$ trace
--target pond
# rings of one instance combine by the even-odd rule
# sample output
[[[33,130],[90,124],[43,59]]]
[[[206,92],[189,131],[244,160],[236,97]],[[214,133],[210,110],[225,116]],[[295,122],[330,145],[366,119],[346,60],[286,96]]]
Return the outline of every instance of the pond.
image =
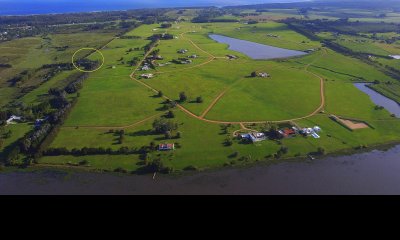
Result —
[[[400,105],[396,102],[375,91],[368,87],[366,83],[355,83],[354,85],[360,90],[365,93],[369,95],[372,101],[377,105],[382,106],[391,113],[396,115],[396,117],[400,117]]]
[[[22,172],[0,173],[0,194],[400,194],[400,145],[385,151],[373,151],[347,156],[333,157],[307,162],[284,162],[272,166],[262,165],[244,168],[225,169],[207,172],[197,173],[185,176],[163,176],[159,175],[153,180],[151,175],[140,176],[136,175],[125,175],[121,176],[110,174],[75,172],[77,173],[66,173],[62,171],[52,170],[33,172]]]
[[[216,41],[220,43],[224,43],[229,45],[229,49],[235,51],[240,52],[248,56],[253,59],[260,60],[276,59],[293,57],[306,55],[307,53],[299,51],[280,48],[262,44],[257,43],[249,41],[237,39],[220,35],[214,34],[210,34],[209,37]]]

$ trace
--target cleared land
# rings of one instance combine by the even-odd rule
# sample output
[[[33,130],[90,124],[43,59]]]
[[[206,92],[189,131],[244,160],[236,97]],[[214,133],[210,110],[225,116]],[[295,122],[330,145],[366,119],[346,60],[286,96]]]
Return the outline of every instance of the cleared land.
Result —
[[[161,159],[164,165],[177,170],[214,168],[229,165],[239,165],[263,161],[270,163],[280,161],[273,156],[283,147],[287,147],[287,153],[281,158],[304,157],[323,148],[328,153],[347,151],[364,146],[399,141],[400,121],[394,118],[385,110],[377,110],[369,98],[352,85],[356,81],[374,81],[378,79],[383,82],[395,80],[360,60],[346,56],[323,47],[319,43],[291,30],[284,23],[270,22],[254,24],[232,23],[205,23],[197,24],[182,22],[162,30],[158,24],[142,25],[120,38],[115,38],[101,50],[106,60],[104,68],[90,74],[79,94],[78,101],[50,147],[71,149],[92,148],[109,148],[115,151],[124,147],[139,150],[151,144],[176,143],[176,151],[164,152],[154,151],[145,156],[141,154],[79,156],[45,156],[38,161],[42,164],[74,166],[87,159],[86,168],[111,171],[117,168],[133,171],[142,169],[150,160]],[[242,54],[228,50],[227,45],[217,43],[208,37],[209,32],[289,49],[304,50],[312,48],[317,50],[305,57],[272,61],[255,61]],[[255,144],[247,144],[231,137],[239,131],[253,131],[270,128],[281,122],[292,122],[301,127],[321,126],[321,139],[308,138],[300,136],[276,141],[266,141]],[[164,106],[167,100],[177,101],[177,107],[170,109],[175,115],[170,120],[177,124],[178,129],[172,132],[172,139],[154,132],[152,122],[167,112]],[[172,34],[175,38],[168,40],[160,40],[152,50],[158,49],[162,59],[153,61],[154,69],[140,70],[145,58],[143,47],[150,43],[149,36],[164,33]],[[75,71],[61,73],[20,99],[27,103],[34,103],[46,96],[49,87],[63,84],[63,79]],[[328,118],[331,113],[346,118],[367,121],[374,128],[363,128],[352,132]],[[199,55],[188,64],[167,63],[180,58],[186,58],[190,55]],[[270,73],[270,78],[250,77],[253,71]],[[179,101],[180,92],[186,93],[187,101]],[[124,129],[124,140],[120,142],[120,135],[116,130]],[[237,55],[239,59],[229,60],[225,57],[229,54]],[[148,80],[139,76],[146,73],[155,75]],[[131,59],[141,59],[134,65],[127,64]],[[359,124],[347,122],[353,127],[362,128]],[[186,54],[177,53],[181,49],[188,49]],[[162,97],[156,95],[160,91],[164,93]],[[170,15],[178,14],[171,10]],[[288,15],[297,14],[289,11]],[[203,101],[196,101],[200,96]]]

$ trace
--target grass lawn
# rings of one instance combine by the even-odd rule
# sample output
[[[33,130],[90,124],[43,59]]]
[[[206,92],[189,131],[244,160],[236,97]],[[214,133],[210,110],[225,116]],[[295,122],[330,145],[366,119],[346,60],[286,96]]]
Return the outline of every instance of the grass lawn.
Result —
[[[117,149],[124,147],[139,149],[151,143],[177,143],[177,149],[169,152],[150,152],[150,160],[160,158],[164,164],[180,171],[191,165],[201,169],[246,164],[261,161],[268,163],[280,161],[272,157],[283,145],[289,149],[282,159],[307,155],[322,147],[328,153],[353,150],[361,145],[372,145],[394,141],[399,141],[400,121],[392,118],[386,110],[376,110],[368,96],[352,85],[353,81],[362,79],[372,81],[378,79],[382,82],[393,80],[371,66],[353,58],[347,57],[329,50],[321,50],[303,57],[276,61],[255,61],[241,54],[227,50],[227,45],[217,43],[206,36],[211,32],[275,46],[301,50],[320,47],[319,43],[313,42],[289,29],[284,24],[273,22],[246,25],[237,23],[175,24],[169,29],[160,29],[158,24],[144,25],[126,34],[139,39],[115,39],[102,51],[106,59],[105,67],[91,74],[85,82],[77,103],[51,146],[68,148],[99,147]],[[206,116],[207,119],[230,121],[254,121],[281,120],[302,117],[311,113],[320,106],[320,79],[304,70],[306,65],[311,64],[308,70],[328,79],[324,82],[326,102],[325,113],[295,122],[303,127],[322,126],[321,139],[297,137],[280,141],[269,140],[255,144],[245,144],[233,137],[233,132],[240,129],[239,125],[230,125],[225,133],[221,125],[199,120],[178,109],[174,109],[175,117],[171,120],[178,124],[182,138],[165,139],[164,135],[153,134],[152,127],[154,118],[126,128],[124,141],[119,145],[117,134],[108,132],[113,128],[132,124],[161,113],[162,99],[154,96],[154,92],[128,77],[134,69],[126,64],[133,57],[143,58],[142,47],[148,43],[147,37],[165,31],[179,37],[172,40],[162,40],[157,47],[164,58],[160,63],[181,57],[176,51],[182,48],[190,50],[186,55],[195,54],[201,56],[191,64],[160,67],[149,71],[155,74],[154,78],[140,80],[175,100],[183,90],[189,99],[181,105],[199,116],[222,92],[227,91]],[[79,157],[69,156],[40,158],[40,163],[53,164],[77,163],[83,160],[89,161],[90,168],[112,170],[119,167],[132,171],[142,168],[143,161],[137,154],[114,156],[89,156]],[[367,121],[373,128],[350,131],[330,119],[329,114],[351,117]],[[231,61],[220,58],[200,66],[208,59],[208,55],[186,40],[191,40],[201,48],[219,58],[231,53],[240,56],[238,60]],[[270,73],[270,78],[250,78],[250,73],[257,70]],[[43,88],[25,97],[27,101],[32,101],[43,93]],[[193,103],[197,96],[203,97],[203,103]],[[267,37],[267,33],[279,35],[278,39]],[[232,139],[233,145],[226,144],[226,139]],[[56,78],[47,84],[58,84]],[[262,126],[247,126],[258,130]],[[128,52],[129,48],[141,49]],[[136,76],[144,72],[138,71]],[[186,33],[183,38],[180,33]]]

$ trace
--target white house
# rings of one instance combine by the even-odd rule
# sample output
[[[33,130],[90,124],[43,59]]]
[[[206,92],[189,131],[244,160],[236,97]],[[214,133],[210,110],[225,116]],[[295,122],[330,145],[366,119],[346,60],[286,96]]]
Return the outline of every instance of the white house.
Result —
[[[258,74],[260,76],[258,77],[266,78],[271,76],[269,74],[265,72],[262,72]]]
[[[18,116],[13,115],[5,122],[8,124],[14,124],[15,122],[13,121],[20,121],[22,118]]]
[[[141,74],[140,76],[143,78],[149,79],[154,77],[154,75],[150,73],[148,74]]]
[[[240,136],[244,139],[247,139],[253,142],[254,144],[254,142],[258,142],[266,140],[266,135],[263,133],[256,132],[252,132],[247,134],[243,134]]]
[[[150,70],[150,67],[148,65],[144,65],[141,69],[142,71],[146,71]]]

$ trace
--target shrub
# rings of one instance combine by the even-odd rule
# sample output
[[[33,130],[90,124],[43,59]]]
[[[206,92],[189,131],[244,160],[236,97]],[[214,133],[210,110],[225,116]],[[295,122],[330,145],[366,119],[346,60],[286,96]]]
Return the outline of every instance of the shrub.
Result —
[[[199,170],[197,166],[190,165],[186,167],[182,170],[189,171],[195,171]]]
[[[228,138],[227,138],[224,143],[226,147],[227,146],[232,146],[233,144],[233,143],[232,139]]]
[[[186,96],[185,92],[181,92],[179,95],[179,98],[180,102],[185,102],[187,99],[187,94]]]
[[[317,154],[324,155],[325,155],[326,151],[324,148],[320,147],[319,147],[317,151],[319,153]]]
[[[181,132],[177,132],[176,137],[178,139],[182,137],[182,136]]]
[[[81,160],[78,164],[82,166],[90,164],[89,163],[89,161],[87,160]]]
[[[172,111],[168,111],[168,113],[166,115],[167,118],[174,118],[175,116],[174,112]]]

